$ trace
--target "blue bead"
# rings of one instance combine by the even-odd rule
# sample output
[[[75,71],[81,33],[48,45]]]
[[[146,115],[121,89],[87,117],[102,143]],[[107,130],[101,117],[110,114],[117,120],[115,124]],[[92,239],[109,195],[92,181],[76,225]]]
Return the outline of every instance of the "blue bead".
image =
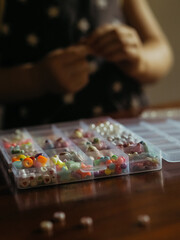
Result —
[[[115,169],[115,165],[116,164],[112,163],[109,165],[109,169],[114,170]]]
[[[22,167],[22,162],[20,161],[17,161],[13,162],[13,164],[17,169],[21,169]]]
[[[101,157],[99,160],[102,162],[106,162],[105,157]]]

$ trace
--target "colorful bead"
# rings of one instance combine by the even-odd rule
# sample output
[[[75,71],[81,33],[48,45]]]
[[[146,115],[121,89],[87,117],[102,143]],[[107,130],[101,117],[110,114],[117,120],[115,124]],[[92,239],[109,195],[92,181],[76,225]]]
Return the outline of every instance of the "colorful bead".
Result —
[[[58,172],[59,177],[60,175],[60,180],[65,181],[65,180],[69,180],[70,178],[70,171],[66,168],[68,167],[64,167],[61,169],[62,170]]]
[[[79,128],[80,129],[76,129],[73,134],[72,137],[75,138],[82,138],[83,136],[83,129]]]
[[[20,149],[20,146],[18,145],[14,147],[11,147],[11,153],[13,154],[17,154],[22,153],[23,155],[24,151],[25,150]]]
[[[41,167],[41,172],[46,173],[47,171],[47,167]]]
[[[67,167],[71,170],[75,171],[79,169],[80,169],[81,165],[81,163],[79,162],[70,161],[66,162]]]
[[[117,166],[115,169],[116,174],[121,174],[122,172],[122,168],[121,170],[120,166]]]
[[[78,170],[77,173],[81,175],[82,178],[85,178],[92,175],[91,174],[90,172],[84,172],[80,170]]]
[[[43,180],[45,184],[49,184],[51,182],[51,178],[50,175],[46,174],[44,175],[43,176]]]
[[[30,182],[29,178],[24,174],[19,180],[19,185],[24,188],[27,188],[29,186]]]
[[[126,169],[127,167],[128,166],[124,163],[122,164],[121,165],[121,169]]]
[[[56,165],[58,163],[56,162],[60,160],[58,155],[53,155],[55,156],[51,157],[52,162]]]
[[[46,149],[50,149],[54,148],[54,146],[53,142],[49,139],[45,140],[45,142],[43,148]]]
[[[98,159],[94,160],[93,164],[94,162],[94,166],[95,166],[99,165],[101,161],[99,160],[101,159]]]
[[[105,171],[106,176],[107,175],[110,175],[111,173],[111,171],[108,167]]]
[[[54,143],[55,147],[58,148],[68,147],[69,145],[68,141],[63,140],[62,138],[58,138]]]
[[[107,159],[105,158],[107,157],[101,157],[100,159],[100,163],[101,162],[105,163]]]
[[[111,160],[107,160],[106,163],[106,165],[109,165],[113,162]]]
[[[109,156],[105,156],[104,159],[106,161],[110,160],[110,157]]]
[[[19,154],[17,158],[22,161],[23,160],[28,156],[26,156],[21,154],[20,156]]]
[[[11,143],[4,141],[3,144],[6,149],[8,149],[12,146]]]
[[[52,183],[56,183],[57,182],[57,178],[56,175],[51,175],[51,177]]]
[[[114,170],[115,169],[115,165],[116,164],[112,163],[109,165],[109,169]]]
[[[54,175],[55,173],[55,169],[52,167],[48,169],[48,173],[51,175]]]
[[[42,166],[42,164],[40,162],[36,161],[34,161],[34,166],[37,168],[41,168]]]
[[[94,144],[99,143],[101,141],[97,138],[94,138],[92,142]]]
[[[33,187],[37,186],[38,184],[37,180],[35,179],[31,181],[30,180],[30,185]]]
[[[41,155],[40,154],[37,158],[37,161],[41,163],[43,167],[44,166],[45,166],[47,162],[48,159],[45,157]]]
[[[16,161],[12,163],[17,169],[21,169],[23,166],[21,161]]]
[[[26,173],[25,169],[20,169],[19,171],[19,175],[21,175],[21,176],[25,174],[26,174]]]
[[[40,174],[36,174],[37,183],[40,184],[42,184],[43,181],[42,174],[38,173]]]
[[[30,173],[29,176],[30,181],[32,181],[36,179],[36,174],[34,173]]]
[[[61,168],[64,166],[66,166],[66,164],[59,159],[59,161],[58,159],[56,164]]]
[[[12,162],[20,161],[20,159],[16,157],[13,157],[12,160]]]
[[[31,158],[25,158],[22,162],[22,163],[25,168],[29,168],[32,167],[34,162],[33,161]]]

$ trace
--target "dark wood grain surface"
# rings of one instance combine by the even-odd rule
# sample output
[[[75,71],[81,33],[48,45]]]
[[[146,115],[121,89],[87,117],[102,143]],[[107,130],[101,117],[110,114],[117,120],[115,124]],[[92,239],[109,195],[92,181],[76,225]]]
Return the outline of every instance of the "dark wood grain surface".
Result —
[[[131,239],[135,240],[162,239],[176,240],[180,239],[180,163],[168,163],[163,160],[163,168],[159,171],[104,179],[56,186],[29,190],[16,191],[13,184],[6,182],[1,168],[0,189],[0,240],[15,239],[44,239],[89,240],[94,239],[112,240]],[[52,220],[53,213],[59,210],[65,212],[67,218],[66,223],[63,227],[60,223],[55,223],[52,235],[42,233],[39,229],[39,225],[42,220]],[[149,214],[152,223],[147,227],[140,227],[137,223],[137,217],[141,214]],[[81,228],[79,221],[82,216],[89,216],[93,218],[94,224],[92,229]]]

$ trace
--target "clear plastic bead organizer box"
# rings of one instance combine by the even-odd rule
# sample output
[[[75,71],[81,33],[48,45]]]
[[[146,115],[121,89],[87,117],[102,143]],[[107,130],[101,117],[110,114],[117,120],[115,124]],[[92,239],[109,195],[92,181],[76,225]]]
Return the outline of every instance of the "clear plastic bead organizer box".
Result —
[[[126,175],[151,171],[160,170],[162,166],[161,150],[144,138],[133,132],[131,129],[108,117],[91,119],[83,119],[78,121],[54,124],[42,126],[30,127],[6,131],[2,131],[0,139],[1,158],[5,165],[7,170],[19,189],[25,189],[74,182]]]

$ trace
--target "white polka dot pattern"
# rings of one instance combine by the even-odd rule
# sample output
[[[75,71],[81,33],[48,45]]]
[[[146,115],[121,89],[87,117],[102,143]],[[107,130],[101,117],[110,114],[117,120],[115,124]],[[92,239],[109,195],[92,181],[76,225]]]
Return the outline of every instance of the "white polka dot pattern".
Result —
[[[98,8],[103,10],[103,9],[107,8],[108,4],[108,1],[106,0],[96,0],[96,3],[95,1],[97,8],[98,6]]]
[[[72,94],[66,94],[65,96],[64,94],[63,100],[65,104],[72,104],[74,101],[74,95]]]
[[[33,47],[37,46],[39,42],[39,38],[36,36],[38,35],[36,35],[32,33],[26,36],[26,40],[28,44],[29,45]]]
[[[85,33],[89,30],[90,26],[90,24],[86,18],[81,18],[83,19],[80,19],[77,25],[77,27],[81,32]]]
[[[121,91],[122,91],[122,84],[121,83],[116,81],[116,82],[113,83],[112,88],[115,93],[117,93]]]
[[[55,6],[52,6],[48,8],[47,13],[50,18],[57,18],[60,14],[60,9],[59,8]]]

